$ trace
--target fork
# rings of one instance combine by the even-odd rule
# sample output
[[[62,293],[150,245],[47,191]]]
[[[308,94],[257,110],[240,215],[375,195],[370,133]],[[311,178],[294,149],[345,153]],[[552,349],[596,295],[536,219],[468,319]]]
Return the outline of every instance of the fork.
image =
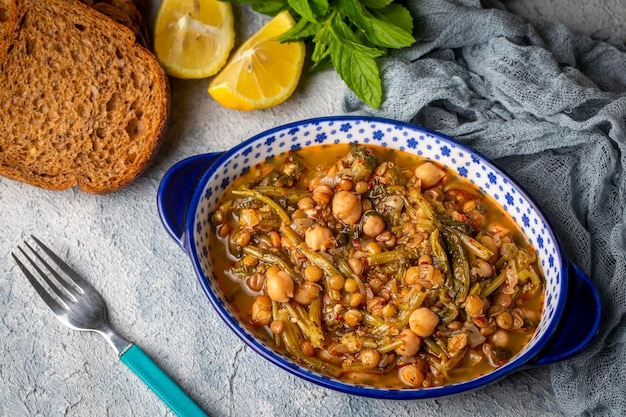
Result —
[[[119,335],[109,324],[105,302],[99,293],[84,279],[50,249],[34,236],[30,236],[58,268],[56,269],[34,248],[25,240],[24,244],[30,252],[30,256],[22,247],[18,246],[19,251],[32,267],[30,270],[14,253],[10,254],[36,291],[58,319],[67,326],[75,330],[96,332],[104,337],[118,355],[121,361],[135,373],[179,416],[207,416],[201,408],[138,346]],[[50,290],[46,289],[35,276],[33,269],[40,276]],[[49,274],[53,276],[56,282],[49,278]],[[43,266],[49,273],[44,272]],[[64,278],[60,272],[64,272]]]

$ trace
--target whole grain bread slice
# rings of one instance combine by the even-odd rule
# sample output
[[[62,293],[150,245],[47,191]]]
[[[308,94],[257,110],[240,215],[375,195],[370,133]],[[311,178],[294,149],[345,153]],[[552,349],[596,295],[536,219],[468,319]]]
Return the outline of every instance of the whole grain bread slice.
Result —
[[[148,164],[163,136],[169,112],[169,89],[167,77],[153,54],[137,43],[131,30],[76,0],[0,0],[7,4],[6,10],[17,11],[1,26],[0,57],[0,175],[52,190],[66,189],[75,186],[90,193],[106,193],[116,190],[132,181]]]

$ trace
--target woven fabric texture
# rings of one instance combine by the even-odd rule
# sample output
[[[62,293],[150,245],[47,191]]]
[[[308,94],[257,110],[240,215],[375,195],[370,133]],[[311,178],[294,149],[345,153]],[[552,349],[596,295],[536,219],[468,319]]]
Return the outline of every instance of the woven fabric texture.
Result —
[[[510,13],[500,2],[472,0],[421,0],[408,3],[420,24],[420,39],[413,47],[395,52],[383,62],[384,102],[378,110],[367,107],[348,91],[344,99],[344,110],[349,113],[367,114],[407,121],[444,133],[482,152],[519,181],[544,209],[556,229],[567,256],[590,276],[600,292],[604,313],[599,333],[590,346],[572,359],[550,365],[552,385],[559,405],[566,415],[626,416],[626,265],[625,200],[626,182],[623,171],[626,164],[626,50],[620,42],[610,39],[598,40],[570,31],[563,25],[542,21],[527,21]]]

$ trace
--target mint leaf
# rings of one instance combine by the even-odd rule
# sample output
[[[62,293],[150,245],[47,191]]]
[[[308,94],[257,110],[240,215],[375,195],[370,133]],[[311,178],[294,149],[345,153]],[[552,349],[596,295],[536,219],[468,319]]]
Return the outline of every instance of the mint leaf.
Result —
[[[413,33],[414,26],[413,25],[413,18],[408,9],[401,5],[397,4],[391,4],[379,10],[373,10],[372,13],[375,17],[381,20],[384,20],[401,28],[409,33]]]
[[[263,1],[253,1],[251,6],[254,11],[267,15],[274,16],[289,6],[286,0],[265,0]]]
[[[366,7],[376,9],[385,7],[393,2],[395,0],[361,0],[361,3]]]
[[[310,22],[318,22],[320,18],[324,17],[328,12],[329,6],[327,0],[288,0],[289,6],[304,19]]]
[[[307,39],[313,37],[318,33],[323,24],[311,22],[303,18],[301,18],[293,27],[286,32],[279,36],[278,40],[281,42],[288,42],[299,41]]]
[[[337,8],[339,12],[349,18],[358,28],[364,32],[368,40],[376,45],[387,48],[401,48],[410,46],[415,40],[411,33],[396,25],[384,20],[378,19],[372,14],[356,0],[337,0]]]
[[[289,6],[287,0],[219,0],[231,3],[235,3],[246,4],[250,5],[253,10],[259,13],[274,16],[283,10],[288,9]]]
[[[333,18],[331,24],[331,35],[329,46],[331,61],[337,72],[352,91],[371,108],[378,108],[382,100],[382,82],[377,64],[374,58],[383,55],[382,51],[355,42],[356,37],[347,25],[339,18]]]

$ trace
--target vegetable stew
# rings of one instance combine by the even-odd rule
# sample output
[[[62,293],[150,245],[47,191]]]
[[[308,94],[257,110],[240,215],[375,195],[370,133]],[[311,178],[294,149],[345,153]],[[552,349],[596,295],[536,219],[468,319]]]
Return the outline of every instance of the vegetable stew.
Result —
[[[543,302],[543,278],[534,249],[500,205],[461,176],[432,161],[404,152],[376,146],[347,145],[317,145],[269,159],[245,172],[224,195],[212,216],[211,254],[220,285],[246,323],[261,337],[300,363],[326,375],[357,384],[395,388],[424,388],[472,379],[503,365],[521,350],[531,338],[540,319]]]

